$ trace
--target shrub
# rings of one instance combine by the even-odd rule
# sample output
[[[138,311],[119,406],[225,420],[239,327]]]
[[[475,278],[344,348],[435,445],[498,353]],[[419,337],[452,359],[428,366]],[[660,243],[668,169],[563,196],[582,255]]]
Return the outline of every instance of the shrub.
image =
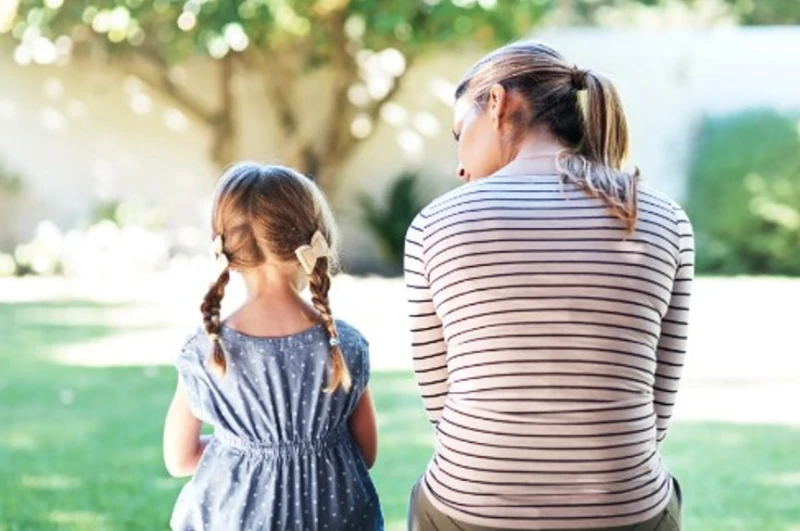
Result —
[[[406,172],[399,176],[388,189],[383,206],[370,196],[361,196],[360,201],[362,212],[362,219],[368,229],[377,241],[383,258],[395,269],[402,267],[404,252],[405,236],[409,226],[416,216],[429,201],[425,200],[419,186],[419,174]]]
[[[772,111],[751,111],[722,118],[707,119],[701,127],[690,173],[688,211],[694,225],[697,249],[697,268],[699,272],[717,274],[755,274],[800,275],[800,121],[797,116],[781,115]]]

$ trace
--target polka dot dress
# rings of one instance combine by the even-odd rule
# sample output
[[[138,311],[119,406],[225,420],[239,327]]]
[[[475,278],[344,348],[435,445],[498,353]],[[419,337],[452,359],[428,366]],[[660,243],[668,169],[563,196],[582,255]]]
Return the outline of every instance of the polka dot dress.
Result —
[[[195,416],[214,427],[214,434],[191,481],[181,491],[171,518],[171,528],[176,531],[279,530],[383,530],[383,520],[378,496],[360,452],[347,427],[347,421],[369,381],[368,345],[359,332],[344,322],[337,321],[342,348],[354,386],[348,394],[340,389],[331,394],[323,393],[328,381],[330,349],[324,326],[318,325],[298,334],[277,338],[257,338],[223,327],[221,337],[228,354],[227,376],[221,377],[208,365],[210,343],[201,330],[189,338],[175,364],[186,388],[190,406]]]

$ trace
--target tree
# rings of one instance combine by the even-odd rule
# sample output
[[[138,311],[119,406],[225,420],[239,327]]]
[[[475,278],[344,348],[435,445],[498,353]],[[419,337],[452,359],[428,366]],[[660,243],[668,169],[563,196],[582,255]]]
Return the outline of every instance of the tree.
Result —
[[[793,0],[590,0],[563,0],[557,4],[561,22],[577,24],[596,24],[603,14],[628,10],[657,10],[669,7],[679,6],[697,16],[723,19],[746,25],[800,25],[800,2]]]
[[[134,74],[212,132],[211,159],[221,166],[236,158],[239,152],[239,126],[236,122],[237,94],[231,87],[232,76],[238,72],[259,77],[264,89],[264,102],[277,117],[285,161],[330,186],[338,168],[362,138],[369,136],[382,105],[392,98],[401,86],[407,67],[428,52],[467,41],[488,47],[525,35],[547,12],[553,0],[69,0],[12,0],[0,4],[0,32],[10,33],[18,42],[15,56],[20,63],[51,63],[63,52],[98,54]],[[216,105],[207,106],[181,83],[174,67],[201,56],[215,63],[219,97]],[[302,132],[303,115],[309,111],[295,98],[299,84],[313,75],[322,75],[332,104],[312,135]]]
[[[731,7],[737,18],[742,24],[749,25],[796,25],[800,24],[800,2],[788,0],[725,0],[725,3]]]

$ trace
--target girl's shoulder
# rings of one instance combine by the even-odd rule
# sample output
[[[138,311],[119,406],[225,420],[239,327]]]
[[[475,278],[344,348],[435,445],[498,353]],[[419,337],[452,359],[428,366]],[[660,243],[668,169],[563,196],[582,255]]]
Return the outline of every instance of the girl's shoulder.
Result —
[[[210,341],[202,327],[198,327],[188,333],[184,334],[184,338],[176,360],[177,364],[194,364],[201,363],[207,356],[210,352]]]
[[[369,343],[365,337],[358,329],[346,322],[337,319],[336,323],[340,341],[340,346],[349,369],[350,370],[355,382],[359,382],[362,389],[367,386],[370,378],[371,368],[369,347]]]
[[[335,321],[338,334],[343,350],[347,350],[347,347],[349,347],[361,350],[368,350],[368,342],[364,335],[355,327],[344,320],[336,319]]]

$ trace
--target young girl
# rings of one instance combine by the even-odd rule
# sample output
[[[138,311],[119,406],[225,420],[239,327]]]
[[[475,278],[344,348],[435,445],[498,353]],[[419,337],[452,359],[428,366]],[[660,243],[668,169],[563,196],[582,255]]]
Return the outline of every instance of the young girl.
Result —
[[[378,497],[368,471],[376,460],[377,438],[375,411],[368,387],[369,365],[367,342],[355,328],[332,318],[328,297],[330,282],[329,270],[335,263],[335,228],[330,210],[318,188],[307,178],[285,167],[240,164],[225,173],[217,189],[212,218],[214,245],[221,272],[201,305],[204,327],[188,339],[176,363],[179,375],[176,392],[166,417],[164,436],[164,460],[172,476],[193,476],[178,498],[171,520],[172,530],[376,530],[384,528]],[[242,274],[247,293],[246,302],[225,321],[220,321],[220,304],[232,269]],[[307,304],[299,293],[309,283],[314,306]],[[214,436],[200,437],[202,422],[214,426]]]

